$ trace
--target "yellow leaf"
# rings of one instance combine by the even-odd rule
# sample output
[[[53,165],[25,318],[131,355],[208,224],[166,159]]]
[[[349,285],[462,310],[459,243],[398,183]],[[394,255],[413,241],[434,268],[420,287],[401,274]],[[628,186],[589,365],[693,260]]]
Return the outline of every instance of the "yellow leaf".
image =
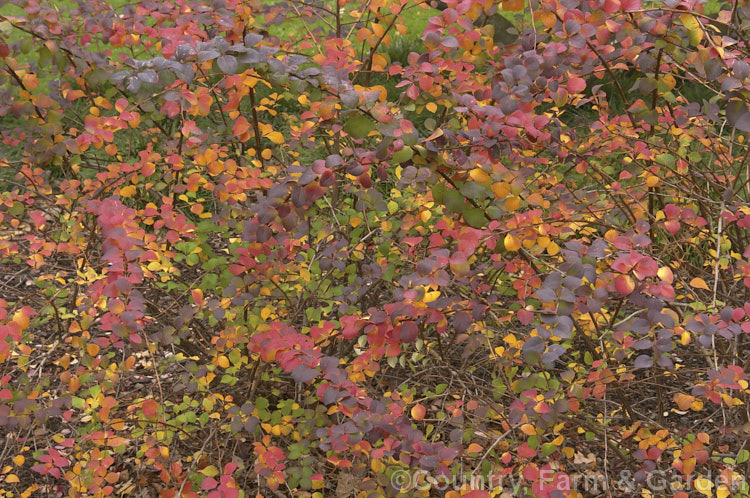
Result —
[[[680,343],[684,346],[689,344],[690,342],[691,337],[689,332],[685,331],[680,334]]]
[[[268,319],[272,312],[271,308],[267,307],[264,307],[261,311],[261,318],[264,320]]]
[[[489,181],[490,178],[488,174],[480,168],[475,168],[470,171],[469,175],[475,182],[482,183]]]
[[[506,199],[505,200],[505,207],[507,211],[513,211],[517,210],[520,206],[521,202],[520,198],[514,196]]]
[[[219,474],[219,472],[215,466],[211,465],[209,465],[203,469],[199,471],[199,472],[205,476],[210,477],[211,477],[215,476]]]
[[[712,497],[713,493],[712,492],[713,483],[709,479],[700,477],[702,478],[697,478],[694,482],[696,490],[703,495],[708,497]]]
[[[20,479],[14,474],[10,474],[6,476],[5,481],[5,482],[10,483],[16,483],[20,482]]]
[[[136,186],[132,185],[128,185],[128,186],[122,188],[119,193],[120,197],[128,198],[133,196],[136,192],[137,191]]]
[[[17,455],[11,460],[18,466],[19,466],[23,465],[25,461],[25,457],[22,455]]]
[[[690,14],[686,13],[681,15],[680,19],[688,32],[688,36],[689,40],[693,46],[697,46],[701,41],[703,37],[703,30],[698,19],[694,16]]]
[[[717,498],[725,498],[729,496],[731,494],[729,489],[728,489],[726,485],[722,484],[717,488],[716,494]]]
[[[560,252],[560,248],[558,244],[553,241],[552,241],[547,245],[546,250],[549,255],[553,256],[559,253]]]
[[[697,278],[693,278],[690,282],[690,286],[694,288],[702,289],[706,290],[710,290],[708,286],[704,280],[700,278],[696,277]]]
[[[100,347],[96,344],[91,343],[86,346],[87,353],[91,356],[93,357],[95,356],[99,353]]]
[[[222,368],[228,368],[230,365],[230,363],[226,356],[222,355],[217,358],[217,365]]]
[[[268,139],[275,144],[280,144],[284,143],[284,137],[280,132],[275,131],[271,132],[267,135]]]
[[[676,81],[675,77],[670,74],[666,74],[668,75],[665,75],[660,78],[660,82],[667,87],[670,91],[675,87],[677,82]]]
[[[504,246],[507,251],[518,251],[521,247],[522,244],[520,239],[509,233],[508,233],[504,240]]]
[[[434,291],[430,292],[426,292],[424,296],[423,302],[425,303],[429,303],[434,301],[439,298],[440,294],[440,291]]]
[[[358,217],[354,217],[350,219],[350,223],[353,228],[355,228],[361,224],[362,223],[362,219]]]
[[[429,112],[434,113],[437,111],[437,106],[434,102],[430,102],[426,104],[426,108]]]

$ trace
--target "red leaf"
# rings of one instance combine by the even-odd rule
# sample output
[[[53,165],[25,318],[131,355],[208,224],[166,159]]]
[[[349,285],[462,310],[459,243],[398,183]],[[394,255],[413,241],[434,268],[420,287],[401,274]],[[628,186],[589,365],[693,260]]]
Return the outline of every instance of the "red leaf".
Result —
[[[579,77],[571,77],[568,81],[567,86],[568,92],[571,94],[582,92],[586,87],[586,83],[584,79]]]
[[[145,416],[150,419],[154,419],[157,417],[159,405],[155,400],[150,399],[143,402],[141,409],[144,415]]]
[[[534,313],[533,312],[522,309],[517,311],[517,318],[519,319],[520,323],[524,325],[528,325],[533,322],[534,317]]]
[[[532,448],[525,442],[519,447],[518,452],[519,457],[529,458],[533,457],[537,455],[537,452]]]

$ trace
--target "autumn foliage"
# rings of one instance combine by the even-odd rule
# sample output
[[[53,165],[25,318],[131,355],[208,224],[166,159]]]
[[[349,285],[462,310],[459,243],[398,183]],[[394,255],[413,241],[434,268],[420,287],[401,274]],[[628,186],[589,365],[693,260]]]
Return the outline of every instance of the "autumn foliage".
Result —
[[[187,0],[130,2],[13,0],[0,7],[0,432],[0,488],[6,496],[501,496],[625,496],[645,490],[665,496],[747,496],[750,314],[750,44],[750,9],[747,2],[611,0],[446,0],[439,10],[420,0],[328,1]],[[498,11],[515,20],[516,42],[498,45],[482,20]],[[427,19],[423,32],[409,31],[410,19]],[[405,484],[393,476],[423,476]]]

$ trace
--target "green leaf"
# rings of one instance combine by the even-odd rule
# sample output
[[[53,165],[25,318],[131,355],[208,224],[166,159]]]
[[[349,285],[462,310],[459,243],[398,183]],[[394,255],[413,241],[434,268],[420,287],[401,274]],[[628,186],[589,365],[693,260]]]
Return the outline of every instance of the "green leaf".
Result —
[[[543,456],[548,456],[555,452],[558,449],[556,445],[549,443],[544,443],[541,448]]]
[[[739,452],[736,458],[736,464],[742,464],[746,462],[750,459],[750,451],[745,449],[743,449],[743,450]]]
[[[393,153],[392,158],[392,163],[396,164],[400,164],[405,162],[409,160],[413,157],[414,153],[413,149],[409,146],[405,146],[400,150]]]
[[[464,220],[473,228],[480,228],[484,226],[488,221],[485,215],[483,210],[479,208],[464,209],[463,216]]]
[[[349,119],[343,128],[344,131],[355,139],[366,138],[370,131],[375,130],[375,125],[370,119],[363,115],[357,114]]]
[[[463,211],[464,203],[464,197],[459,191],[455,190],[446,190],[444,197],[444,202],[446,207],[450,212],[455,213],[460,213]]]
[[[478,199],[489,196],[488,195],[487,189],[481,185],[472,181],[468,181],[463,185],[461,186],[460,191],[465,197],[473,199]]]
[[[444,195],[446,191],[446,186],[444,182],[439,182],[434,184],[432,188],[432,192],[433,200],[437,203],[442,204],[444,200]]]

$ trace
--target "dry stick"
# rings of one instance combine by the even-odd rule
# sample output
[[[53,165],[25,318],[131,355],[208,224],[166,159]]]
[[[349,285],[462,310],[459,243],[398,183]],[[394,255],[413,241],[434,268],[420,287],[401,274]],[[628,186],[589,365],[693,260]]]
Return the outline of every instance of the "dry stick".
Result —
[[[313,44],[314,44],[316,49],[319,54],[323,55],[323,52],[316,39],[312,32],[311,32],[307,24],[303,19],[303,26]],[[299,18],[304,19],[294,2],[291,2],[291,4]],[[252,87],[251,90],[252,93]]]
[[[216,431],[215,427],[207,439],[204,442],[201,448],[198,453],[193,460],[178,491],[176,496],[179,498],[182,497],[182,493],[186,483],[188,481],[188,477],[196,465],[200,457],[203,453],[207,445],[213,438],[213,436]]]
[[[721,244],[722,232],[723,225],[722,227],[723,220],[722,216],[725,208],[725,202],[723,199],[718,218],[716,241],[716,253],[714,269],[713,295],[712,298],[712,310],[716,313],[717,292],[718,288]],[[711,345],[713,353],[714,364],[714,368],[717,372],[719,370],[718,363],[718,358],[715,340],[715,334],[712,334],[711,339]],[[724,427],[727,425],[725,405],[722,401],[721,408]]]
[[[471,476],[475,475],[481,466],[483,462],[487,457],[492,450],[504,439],[509,435],[518,427],[523,424],[519,423],[513,426],[504,433],[498,437],[486,451],[480,459],[471,474]]]
[[[611,493],[609,490],[608,457],[609,446],[607,432],[607,422],[608,412],[607,393],[605,389],[603,396],[604,410],[602,424],[604,435],[604,456],[603,460],[605,480],[606,485],[607,495],[611,498]],[[605,350],[602,336],[600,336],[600,346],[602,351]]]
[[[613,382],[615,386],[615,391],[622,407],[628,419],[632,422],[636,420],[633,416],[633,412],[630,404],[624,395],[620,386],[618,378],[614,378]],[[572,321],[578,335],[581,336],[588,350],[596,360],[602,360],[602,357],[596,349],[594,344],[585,332],[575,320]],[[594,321],[594,325],[598,328],[598,324]]]
[[[629,468],[633,473],[636,469],[632,458],[625,454],[621,448],[616,444],[608,443],[608,447],[611,447],[615,452],[622,463]],[[600,428],[595,424],[590,423],[587,419],[576,417],[568,417],[571,421],[583,426],[595,433],[599,433],[604,440],[609,439],[606,432],[600,432]]]

